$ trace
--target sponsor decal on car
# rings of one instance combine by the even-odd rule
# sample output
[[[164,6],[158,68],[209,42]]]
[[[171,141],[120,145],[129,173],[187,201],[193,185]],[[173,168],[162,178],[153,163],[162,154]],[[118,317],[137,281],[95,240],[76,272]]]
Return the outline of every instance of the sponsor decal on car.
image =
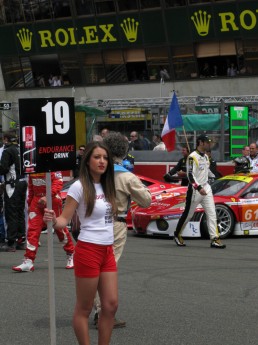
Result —
[[[254,204],[258,205],[258,200],[257,198],[255,199],[241,199],[239,200],[240,204],[244,205],[247,204]]]
[[[253,229],[257,229],[258,227],[258,221],[254,222],[253,221],[251,228]]]
[[[250,222],[243,222],[242,225],[243,230],[250,229],[252,228],[252,223]]]
[[[179,214],[167,215],[162,218],[166,220],[172,219],[175,219],[180,218],[182,214],[181,213]]]
[[[188,222],[185,228],[184,229],[184,234],[182,234],[186,237],[201,237],[200,230],[200,222],[190,222],[192,221]]]

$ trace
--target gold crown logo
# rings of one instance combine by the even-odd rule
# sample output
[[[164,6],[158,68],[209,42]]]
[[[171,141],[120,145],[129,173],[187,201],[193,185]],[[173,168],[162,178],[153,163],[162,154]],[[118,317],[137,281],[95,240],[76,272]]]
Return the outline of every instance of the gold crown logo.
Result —
[[[204,36],[208,35],[209,31],[209,28],[211,16],[209,13],[208,15],[206,11],[199,10],[197,13],[196,11],[192,17],[191,15],[191,18],[194,23],[195,27],[197,31],[200,36]]]
[[[135,42],[137,39],[137,35],[139,22],[135,21],[135,19],[133,18],[128,18],[123,20],[123,23],[120,24],[128,41],[131,42]]]
[[[18,31],[17,36],[24,51],[29,51],[31,50],[32,40],[32,35],[33,35],[31,31],[28,29],[23,28]]]

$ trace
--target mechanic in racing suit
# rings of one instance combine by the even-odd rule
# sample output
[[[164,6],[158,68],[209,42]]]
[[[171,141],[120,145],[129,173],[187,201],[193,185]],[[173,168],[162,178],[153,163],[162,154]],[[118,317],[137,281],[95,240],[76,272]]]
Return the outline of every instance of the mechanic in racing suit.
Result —
[[[44,173],[29,174],[28,194],[28,198],[27,200],[29,213],[28,220],[27,245],[26,251],[24,255],[25,259],[21,265],[12,267],[13,271],[24,272],[33,271],[34,267],[33,263],[35,259],[38,248],[38,244],[42,228],[46,226],[43,220],[44,210],[46,206],[46,174]],[[52,207],[57,215],[61,215],[62,205],[62,201],[60,193],[63,186],[63,181],[61,172],[51,172],[51,179],[52,201]],[[63,248],[67,255],[67,263],[66,268],[69,269],[73,268],[73,261],[74,245],[68,229],[64,228],[65,229],[55,229],[58,238],[61,243],[64,244]]]
[[[187,186],[188,184],[188,180],[186,170],[186,166],[187,158],[189,155],[189,149],[187,146],[183,146],[181,151],[183,156],[178,162],[176,166],[171,169],[168,173],[163,176],[164,180],[167,182],[177,182],[177,179],[173,178],[173,175],[177,173],[178,176],[182,179],[181,182],[181,186]]]
[[[126,155],[128,150],[128,141],[121,133],[115,132],[111,132],[108,136],[104,138],[104,142],[108,147],[112,154],[114,162],[116,195],[116,202],[118,210],[118,214],[114,221],[114,243],[113,245],[116,263],[118,262],[122,254],[127,238],[127,231],[126,216],[132,200],[141,207],[148,207],[151,203],[151,196],[150,192],[142,183],[138,177],[126,169],[123,165],[123,159]],[[97,293],[94,303],[95,311],[94,321],[97,326],[98,314],[101,308],[99,297]],[[125,321],[115,319],[114,328],[126,327]]]
[[[210,139],[205,135],[200,135],[197,139],[197,148],[189,156],[187,162],[187,173],[189,181],[188,189],[186,199],[185,209],[178,222],[174,236],[175,243],[179,246],[186,246],[181,235],[187,222],[191,219],[198,204],[201,204],[207,216],[207,222],[211,243],[211,248],[225,248],[226,246],[220,242],[217,224],[217,219],[213,195],[210,184],[208,182],[208,177],[214,177],[209,168],[209,159],[205,152],[210,149]]]

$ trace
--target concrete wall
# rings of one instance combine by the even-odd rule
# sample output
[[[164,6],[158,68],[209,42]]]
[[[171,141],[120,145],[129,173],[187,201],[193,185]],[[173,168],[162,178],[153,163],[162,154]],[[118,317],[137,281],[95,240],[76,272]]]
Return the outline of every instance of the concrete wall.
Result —
[[[17,102],[19,98],[38,97],[75,97],[76,101],[82,101],[88,99],[112,99],[135,98],[139,98],[166,97],[170,96],[173,90],[177,91],[177,96],[232,96],[253,95],[257,94],[258,77],[249,78],[241,77],[217,79],[211,78],[186,81],[182,81],[172,82],[168,81],[163,84],[157,83],[134,83],[125,85],[93,86],[69,88],[47,88],[5,91],[2,76],[0,73],[0,101],[5,100],[13,102]]]

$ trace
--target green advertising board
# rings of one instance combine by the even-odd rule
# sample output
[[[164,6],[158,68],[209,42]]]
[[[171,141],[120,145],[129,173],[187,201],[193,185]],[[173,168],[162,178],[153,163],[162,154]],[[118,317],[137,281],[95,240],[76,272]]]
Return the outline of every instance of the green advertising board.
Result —
[[[248,121],[248,116],[249,110],[247,106],[229,106],[229,117],[230,151],[230,157],[233,158],[238,157],[242,155],[242,150],[243,146],[247,146],[248,144],[248,128],[249,130]]]
[[[172,8],[164,10],[157,10],[137,12],[133,11],[127,14],[122,14],[103,16],[92,16],[69,18],[52,21],[48,20],[24,23],[19,22],[13,25],[0,25],[0,57],[6,55],[25,55],[50,54],[58,52],[70,51],[77,47],[82,53],[100,49],[137,48],[143,45],[181,45],[193,42],[222,41],[236,39],[257,38],[258,32],[258,1],[233,1],[221,4],[217,3],[204,4],[196,6],[185,6]]]

